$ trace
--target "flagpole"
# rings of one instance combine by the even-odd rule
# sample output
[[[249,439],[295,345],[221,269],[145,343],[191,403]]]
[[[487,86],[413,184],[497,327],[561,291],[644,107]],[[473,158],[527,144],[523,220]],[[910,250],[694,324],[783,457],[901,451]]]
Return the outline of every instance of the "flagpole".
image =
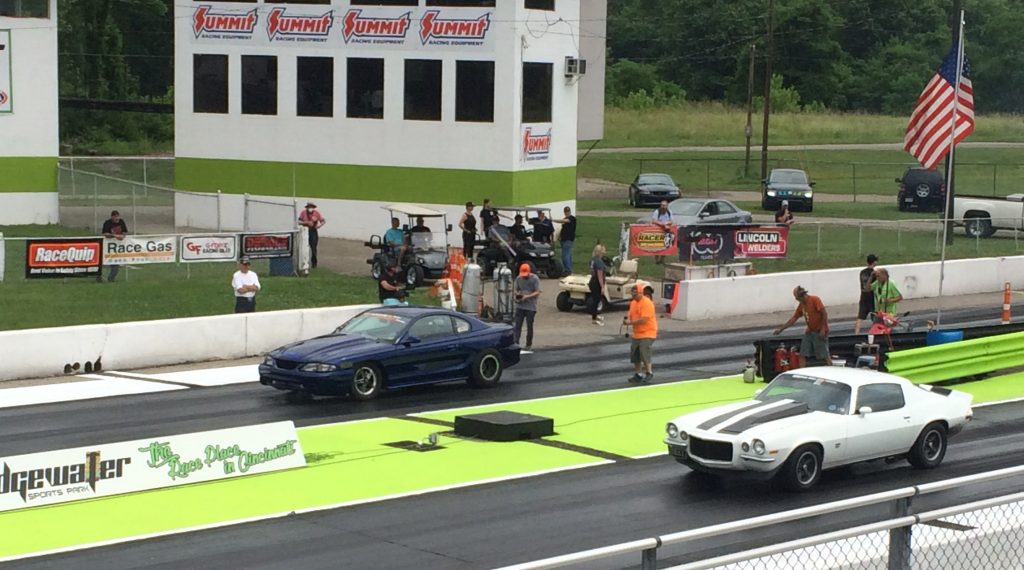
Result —
[[[947,171],[947,189],[951,188],[955,164],[955,143],[960,91],[964,54],[964,11],[960,10],[958,23],[959,31],[957,54],[956,79],[954,93],[954,101],[952,113],[952,124],[950,136],[949,167]],[[943,299],[944,271],[945,267],[947,243],[952,219],[943,219],[943,236],[941,249],[940,274],[936,322],[936,326],[941,326]],[[952,192],[947,191],[944,217],[949,216],[952,211],[950,204],[952,197]]]

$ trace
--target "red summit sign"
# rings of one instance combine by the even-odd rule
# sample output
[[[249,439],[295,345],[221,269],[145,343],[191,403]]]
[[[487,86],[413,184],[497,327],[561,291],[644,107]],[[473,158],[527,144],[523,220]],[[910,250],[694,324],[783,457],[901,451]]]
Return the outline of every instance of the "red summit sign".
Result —
[[[395,18],[367,17],[362,16],[362,10],[354,9],[348,11],[344,17],[343,34],[344,43],[403,43],[407,36],[408,31],[411,25],[411,12]]]
[[[236,38],[247,39],[253,36],[258,19],[257,8],[243,13],[214,11],[212,6],[206,5],[200,5],[195,10],[193,16],[193,30],[197,38],[204,37],[216,39],[229,38]]]
[[[550,127],[546,132],[540,133],[534,133],[533,127],[525,127],[523,133],[523,156],[526,161],[534,161],[545,160],[550,157],[550,153],[552,138],[552,130]]]
[[[475,19],[445,19],[439,18],[440,10],[430,10],[425,12],[420,22],[420,38],[423,44],[448,45],[482,44],[490,27],[490,12]]]
[[[303,41],[327,41],[333,24],[333,10],[319,16],[301,15],[286,15],[287,8],[281,7],[275,7],[269,14],[267,20],[267,31],[270,41],[280,40]]]

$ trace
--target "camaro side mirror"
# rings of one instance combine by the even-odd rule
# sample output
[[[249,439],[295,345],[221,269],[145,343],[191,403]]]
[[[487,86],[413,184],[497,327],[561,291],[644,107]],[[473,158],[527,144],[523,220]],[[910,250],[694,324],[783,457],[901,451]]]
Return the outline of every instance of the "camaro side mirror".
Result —
[[[863,416],[870,414],[874,411],[873,410],[872,408],[868,406],[863,406],[858,409],[858,413]]]

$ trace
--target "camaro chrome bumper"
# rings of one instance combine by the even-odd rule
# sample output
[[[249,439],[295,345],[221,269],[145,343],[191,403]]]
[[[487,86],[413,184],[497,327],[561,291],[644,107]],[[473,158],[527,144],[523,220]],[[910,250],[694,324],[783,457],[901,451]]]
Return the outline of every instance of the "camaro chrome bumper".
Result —
[[[663,441],[667,444],[669,454],[678,462],[698,471],[713,473],[726,473],[757,478],[767,478],[772,476],[781,465],[777,456],[758,456],[754,454],[734,451],[730,460],[717,460],[700,457],[690,453],[689,446],[680,441],[667,438]]]

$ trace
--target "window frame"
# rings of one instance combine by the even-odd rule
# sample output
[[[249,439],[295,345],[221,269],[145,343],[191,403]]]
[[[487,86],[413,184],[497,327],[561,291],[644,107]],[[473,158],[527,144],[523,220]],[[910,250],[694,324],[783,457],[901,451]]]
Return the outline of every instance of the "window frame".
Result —
[[[241,114],[257,116],[279,116],[279,104],[280,72],[279,57],[275,55],[255,54],[243,54],[240,59],[241,83]],[[269,112],[254,109],[252,105],[256,105],[261,101],[249,99],[254,95],[247,96],[247,87],[251,89],[252,85],[246,82],[247,62],[256,60],[273,61],[273,83],[272,96],[267,100],[272,103],[272,107],[265,107]],[[247,98],[249,102],[247,107]]]
[[[23,8],[20,10],[12,10],[12,13],[8,14],[3,14],[2,10],[0,10],[0,17],[23,19],[51,19],[52,15],[50,8],[50,4],[49,0],[36,0],[38,7],[43,7],[43,15],[25,15],[25,13],[29,11]]]
[[[230,57],[226,54],[198,53],[193,53],[193,70],[192,68],[193,95],[192,110],[193,114],[228,114],[230,110]],[[223,107],[218,106],[216,110],[209,110],[213,107],[204,107],[202,111],[197,108],[197,104],[200,99],[198,92],[201,85],[206,85],[202,82],[197,81],[197,66],[202,58],[206,58],[222,60],[223,64]]]
[[[330,118],[334,117],[335,85],[334,57],[328,56],[296,56],[296,115],[300,117],[311,117]],[[318,60],[321,64],[326,63],[327,80],[322,85],[326,87],[322,92],[318,90],[316,94],[322,96],[327,95],[329,100],[326,109],[320,112],[303,112],[303,85],[311,83],[308,79],[304,82],[302,76],[302,66],[303,60]]]
[[[548,62],[535,62],[523,61],[522,66],[521,115],[523,124],[551,123],[553,119],[554,89],[554,63]],[[541,114],[533,115],[536,110],[528,106],[528,96],[527,69],[543,69],[548,72],[546,78],[548,85],[546,96],[546,108]],[[537,109],[541,109],[539,105]]]
[[[455,60],[455,121],[461,123],[493,124],[495,120],[496,88],[496,62],[492,60]],[[488,67],[490,84],[489,97],[489,113],[467,115],[465,111],[468,106],[462,97],[468,97],[470,102],[479,100],[473,97],[473,86],[479,81],[479,76],[473,73],[471,78],[464,77],[464,73],[477,66]],[[475,105],[468,109],[474,111],[479,110]],[[463,81],[467,82],[464,86]]]
[[[345,118],[356,119],[384,120],[386,112],[387,65],[384,57],[345,57],[346,86],[346,106]],[[373,111],[360,114],[357,106],[358,102],[354,101],[353,94],[353,65],[357,62],[372,62],[379,62],[380,70],[379,76],[381,97],[379,113],[377,113],[372,100],[373,95],[371,92],[368,108]]]
[[[857,412],[863,407],[867,406],[872,408],[872,413],[884,412],[902,409],[906,406],[906,398],[902,385],[895,383],[888,382],[886,383],[879,383],[862,385],[858,390],[857,395]],[[878,391],[880,396],[886,398],[891,398],[894,394],[898,393],[899,397],[899,406],[893,406],[889,403],[884,404],[886,407],[876,407],[870,399],[865,405],[864,400],[865,391],[868,391],[881,388],[886,389],[895,388],[895,392],[888,394]],[[882,401],[875,397],[875,401]]]
[[[441,122],[443,117],[443,99],[444,63],[442,59],[409,58],[404,60],[403,65],[404,80],[403,99],[403,119],[409,121]],[[410,64],[430,64],[423,67],[432,73],[436,71],[436,93],[431,96],[436,96],[436,108],[431,108],[430,113],[417,116],[411,116],[411,111],[424,110],[431,101],[424,99],[423,104],[417,108],[410,109]],[[413,95],[423,92],[426,85],[419,83],[420,88],[412,91]]]

